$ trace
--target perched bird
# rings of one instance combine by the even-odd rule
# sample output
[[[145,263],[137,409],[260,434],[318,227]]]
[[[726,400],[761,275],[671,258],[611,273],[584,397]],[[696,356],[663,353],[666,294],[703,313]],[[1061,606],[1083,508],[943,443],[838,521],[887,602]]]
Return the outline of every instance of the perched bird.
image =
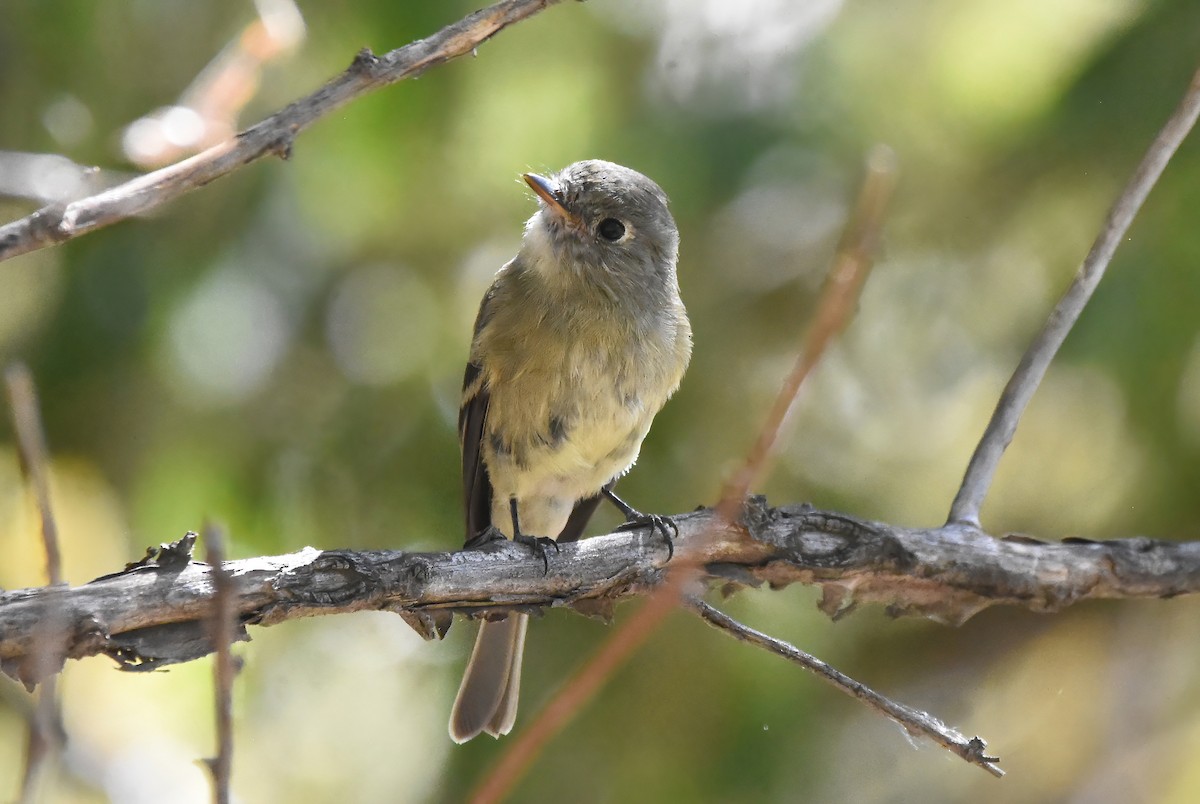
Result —
[[[578,538],[602,496],[608,498],[626,515],[626,527],[653,525],[670,541],[671,521],[636,511],[613,494],[613,483],[633,465],[655,415],[678,387],[691,355],[691,329],[676,281],[678,234],[665,193],[647,176],[611,162],[591,160],[574,163],[551,177],[525,173],[524,179],[539,199],[539,209],[527,222],[520,252],[499,271],[481,303],[465,375],[459,421],[468,548],[506,537],[529,545],[548,563],[545,547]],[[484,731],[496,737],[510,732],[516,716],[527,615],[512,614],[499,621],[483,621],[448,724],[451,737],[460,744]]]

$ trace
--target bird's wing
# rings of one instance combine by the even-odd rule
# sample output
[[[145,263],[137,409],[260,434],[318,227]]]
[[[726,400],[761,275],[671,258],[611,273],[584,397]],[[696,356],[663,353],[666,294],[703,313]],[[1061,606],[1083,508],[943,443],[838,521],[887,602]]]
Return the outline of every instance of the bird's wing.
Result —
[[[490,395],[480,362],[472,361],[466,365],[458,424],[459,430],[466,523],[465,548],[478,547],[495,537],[490,532],[493,489],[483,457],[482,445]],[[577,502],[566,524],[558,536],[560,543],[579,540],[603,496],[598,491],[596,495]],[[491,319],[493,311],[491,307],[498,287],[516,264],[516,259],[500,271],[496,281],[484,296],[475,322],[473,338],[478,339],[480,332]],[[616,483],[614,478],[606,487],[611,489]]]
[[[465,547],[475,547],[486,541],[484,537],[491,524],[492,487],[483,458],[482,444],[490,397],[481,364],[471,361],[466,364],[458,425],[460,444],[466,523]],[[490,318],[489,305],[494,295],[491,288],[482,301],[474,329],[475,339]]]
[[[466,522],[466,547],[478,546],[480,538],[491,525],[492,487],[482,455],[482,441],[489,400],[489,394],[484,384],[480,366],[474,363],[468,363],[465,371],[463,397],[459,415],[459,429]]]

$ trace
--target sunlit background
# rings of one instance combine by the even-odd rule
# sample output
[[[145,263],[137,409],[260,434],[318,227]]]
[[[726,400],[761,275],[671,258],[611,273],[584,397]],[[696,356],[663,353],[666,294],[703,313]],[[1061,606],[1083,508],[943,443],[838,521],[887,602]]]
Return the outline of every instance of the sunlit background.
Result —
[[[852,325],[813,378],[764,492],[775,502],[805,502],[905,525],[940,524],[995,399],[1022,350],[1091,244],[1106,210],[1187,84],[1200,50],[1200,5],[1192,0],[861,0],[593,0],[559,5],[501,34],[468,57],[353,103],[300,136],[291,161],[263,160],[144,217],[0,265],[0,361],[28,361],[42,393],[67,579],[82,584],[211,519],[226,526],[237,557],[316,547],[450,549],[462,542],[455,415],[471,319],[493,272],[514,253],[534,204],[518,174],[600,156],[643,170],[668,191],[682,231],[681,281],[696,333],[695,357],[682,389],[660,417],[623,492],[635,506],[669,514],[709,502],[750,442],[797,348],[872,143],[890,144],[902,169],[881,255]],[[1010,775],[1001,782],[902,731],[792,666],[677,614],[546,750],[515,795],[522,801],[765,801],[1190,802],[1200,799],[1200,603],[1186,600],[1083,604],[1056,617],[993,609],[957,629],[866,609],[833,624],[816,610],[813,589],[743,592],[725,604],[737,617],[809,650],[886,693],[987,739]],[[316,87],[367,45],[380,52],[429,34],[478,3],[300,2],[303,24],[277,1],[273,51],[247,36],[256,8],[247,2],[8,0],[0,8],[0,211],[4,221],[128,176],[225,130],[180,110],[212,61],[241,37],[240,84],[216,97],[215,122],[244,127]],[[993,533],[1197,538],[1200,507],[1200,139],[1190,140],[1166,172],[1029,410],[983,512]],[[458,623],[444,642],[424,643],[397,617],[376,612],[255,628],[236,687],[235,791],[242,802],[417,802],[461,799],[505,746],[487,738],[452,746],[445,721],[474,629]],[[197,759],[214,753],[210,661],[135,677],[98,658],[70,664],[61,680],[70,750],[44,783],[44,802],[203,802],[212,795]],[[557,610],[532,625],[520,728],[612,629]],[[23,491],[6,411],[0,422],[0,586],[12,589],[45,581],[35,510]],[[22,690],[0,678],[0,801],[15,796],[23,760]]]

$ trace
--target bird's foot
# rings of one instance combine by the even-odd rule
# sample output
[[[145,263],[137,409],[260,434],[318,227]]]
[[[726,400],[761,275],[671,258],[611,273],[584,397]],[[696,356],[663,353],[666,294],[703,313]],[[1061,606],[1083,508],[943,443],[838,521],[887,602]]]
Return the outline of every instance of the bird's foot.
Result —
[[[671,517],[654,514],[645,514],[631,508],[626,514],[628,519],[616,529],[619,531],[632,530],[648,526],[663,536],[668,552],[668,562],[674,556],[674,539],[678,537],[678,527]]]
[[[499,543],[508,541],[502,532],[494,526],[488,526],[470,537],[465,541],[463,549],[468,550],[481,550],[493,548]]]
[[[548,561],[547,546],[553,546],[556,552],[560,552],[559,546],[554,539],[547,537],[539,537],[529,536],[519,533],[514,536],[513,541],[530,547],[535,555],[541,558],[544,564],[544,572],[548,574]]]

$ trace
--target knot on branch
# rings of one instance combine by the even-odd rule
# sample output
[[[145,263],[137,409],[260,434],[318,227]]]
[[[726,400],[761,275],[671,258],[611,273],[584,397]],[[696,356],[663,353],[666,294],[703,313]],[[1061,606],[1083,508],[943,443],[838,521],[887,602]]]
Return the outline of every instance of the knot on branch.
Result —
[[[349,71],[353,73],[367,74],[371,74],[378,65],[380,60],[369,47],[364,47],[356,53],[349,67]]]
[[[796,506],[777,508],[779,519],[789,527],[783,532],[788,536],[780,546],[782,555],[787,561],[813,569],[816,580],[822,577],[821,570],[837,571],[839,577],[856,570],[886,571],[908,574],[919,564],[917,557],[889,527],[829,512],[818,511],[807,505]]]
[[[43,242],[60,243],[70,238],[70,234],[63,227],[67,205],[60,203],[56,203],[38,210],[31,215],[31,232],[36,241]]]
[[[280,600],[314,606],[336,607],[358,598],[369,597],[378,585],[370,571],[364,568],[356,556],[342,551],[325,551],[307,565],[280,573],[271,584]]]
[[[737,523],[750,533],[755,534],[763,532],[779,515],[776,509],[771,508],[765,495],[750,495],[745,500],[739,513]],[[811,507],[805,502],[801,507]]]
[[[277,574],[270,583],[278,601],[316,607],[345,607],[352,603],[361,608],[390,608],[389,601],[394,598],[409,601],[419,598],[435,574],[434,562],[440,554],[421,554],[391,551],[364,551],[330,550],[321,552],[305,563],[285,569]]]

